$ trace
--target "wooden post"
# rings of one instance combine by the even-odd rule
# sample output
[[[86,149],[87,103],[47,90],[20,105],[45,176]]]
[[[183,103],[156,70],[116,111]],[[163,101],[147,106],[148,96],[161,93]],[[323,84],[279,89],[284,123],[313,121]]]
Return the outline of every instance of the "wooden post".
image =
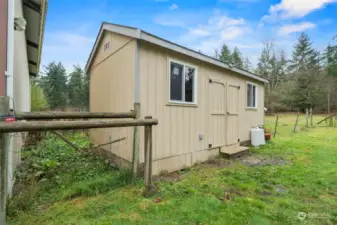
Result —
[[[8,191],[7,193],[8,175],[8,155],[7,142],[8,134],[4,133],[0,133],[0,223],[1,225],[5,225],[6,223],[6,209],[7,197]],[[0,116],[5,116],[8,114],[9,108],[9,98],[5,97],[0,97]]]
[[[277,128],[279,116],[278,114],[276,120],[275,124],[274,133],[274,138],[276,136]]]
[[[313,124],[313,115],[312,108],[310,108],[310,125],[312,128]]]
[[[306,126],[308,129],[308,118],[309,114],[308,116],[309,112],[308,108],[306,108]]]
[[[293,132],[297,132],[296,131],[297,126],[300,113],[299,111],[297,114],[297,116],[296,121],[294,127]]]
[[[132,163],[132,167],[133,177],[134,179],[138,176],[139,172],[139,144],[140,138],[139,131],[139,127],[134,127],[133,138],[133,150]],[[135,119],[138,119],[140,115],[140,103],[134,103],[134,107]]]
[[[152,183],[152,127],[151,125],[147,125],[145,126],[144,145],[145,162],[144,177],[145,188],[144,195],[145,197],[149,197],[153,195],[156,191],[155,188]],[[152,119],[152,117],[145,117],[145,119]]]

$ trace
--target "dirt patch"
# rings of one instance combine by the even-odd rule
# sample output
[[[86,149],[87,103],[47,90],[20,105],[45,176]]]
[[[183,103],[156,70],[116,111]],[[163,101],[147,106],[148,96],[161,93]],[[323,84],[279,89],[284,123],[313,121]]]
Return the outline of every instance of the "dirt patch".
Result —
[[[263,191],[262,190],[261,195],[265,196],[269,196],[273,195],[273,193],[269,191]]]
[[[175,171],[177,172],[167,173],[162,173],[161,175],[154,177],[154,181],[167,181],[174,182],[179,181],[184,178],[183,177],[187,175],[189,173],[185,172],[185,173],[181,171]]]
[[[273,188],[275,188],[275,190],[278,194],[285,193],[288,191],[286,188],[281,185],[277,185]]]
[[[279,156],[271,157],[263,157],[248,155],[250,156],[244,156],[240,158],[236,159],[236,161],[240,161],[243,164],[247,166],[257,166],[276,165],[284,165],[288,163],[285,159]]]
[[[227,167],[231,165],[231,161],[227,161],[222,158],[215,158],[211,159],[207,161],[201,163],[196,166],[198,168],[222,168]]]

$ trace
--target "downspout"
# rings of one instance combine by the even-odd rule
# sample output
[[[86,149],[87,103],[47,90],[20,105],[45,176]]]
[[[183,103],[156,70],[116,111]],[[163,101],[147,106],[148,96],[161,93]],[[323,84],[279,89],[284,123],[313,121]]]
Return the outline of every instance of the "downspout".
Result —
[[[8,14],[7,37],[7,68],[5,73],[6,75],[6,96],[10,97],[10,109],[13,109],[14,105],[13,106],[14,103],[13,86],[14,54],[14,1],[10,0],[8,0]],[[12,133],[8,135],[8,169],[8,193],[11,197],[12,192],[13,164],[13,137]]]

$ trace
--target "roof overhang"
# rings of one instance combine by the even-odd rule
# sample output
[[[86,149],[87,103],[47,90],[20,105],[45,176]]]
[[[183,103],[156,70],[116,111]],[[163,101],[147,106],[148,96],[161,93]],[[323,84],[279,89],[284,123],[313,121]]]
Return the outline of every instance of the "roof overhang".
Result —
[[[193,50],[174,43],[161,38],[141,30],[141,29],[125,26],[103,22],[93,48],[90,54],[85,69],[87,73],[91,65],[93,58],[98,46],[103,34],[105,30],[109,31],[123,35],[157,45],[162,47],[194,58],[214,65],[242,75],[265,83],[269,83],[268,80],[248,71],[238,68],[222,62],[216,59]]]
[[[40,64],[41,58],[41,53],[43,42],[44,30],[46,17],[47,7],[47,0],[22,0],[23,12],[24,17],[27,22],[26,27],[25,33],[26,37],[27,53],[29,68],[29,75],[34,76],[38,75],[39,71]]]

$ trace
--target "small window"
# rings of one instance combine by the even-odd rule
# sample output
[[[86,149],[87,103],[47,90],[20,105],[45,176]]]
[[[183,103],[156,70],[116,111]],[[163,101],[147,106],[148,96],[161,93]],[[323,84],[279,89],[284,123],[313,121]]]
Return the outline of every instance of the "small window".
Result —
[[[104,50],[105,52],[108,48],[109,50],[110,45],[110,41],[107,41],[104,45]]]
[[[247,83],[247,107],[250,108],[257,108],[257,86],[253,84],[249,83]]]
[[[196,68],[191,66],[185,65],[181,63],[170,61],[170,101],[172,102],[185,103],[196,103]]]

